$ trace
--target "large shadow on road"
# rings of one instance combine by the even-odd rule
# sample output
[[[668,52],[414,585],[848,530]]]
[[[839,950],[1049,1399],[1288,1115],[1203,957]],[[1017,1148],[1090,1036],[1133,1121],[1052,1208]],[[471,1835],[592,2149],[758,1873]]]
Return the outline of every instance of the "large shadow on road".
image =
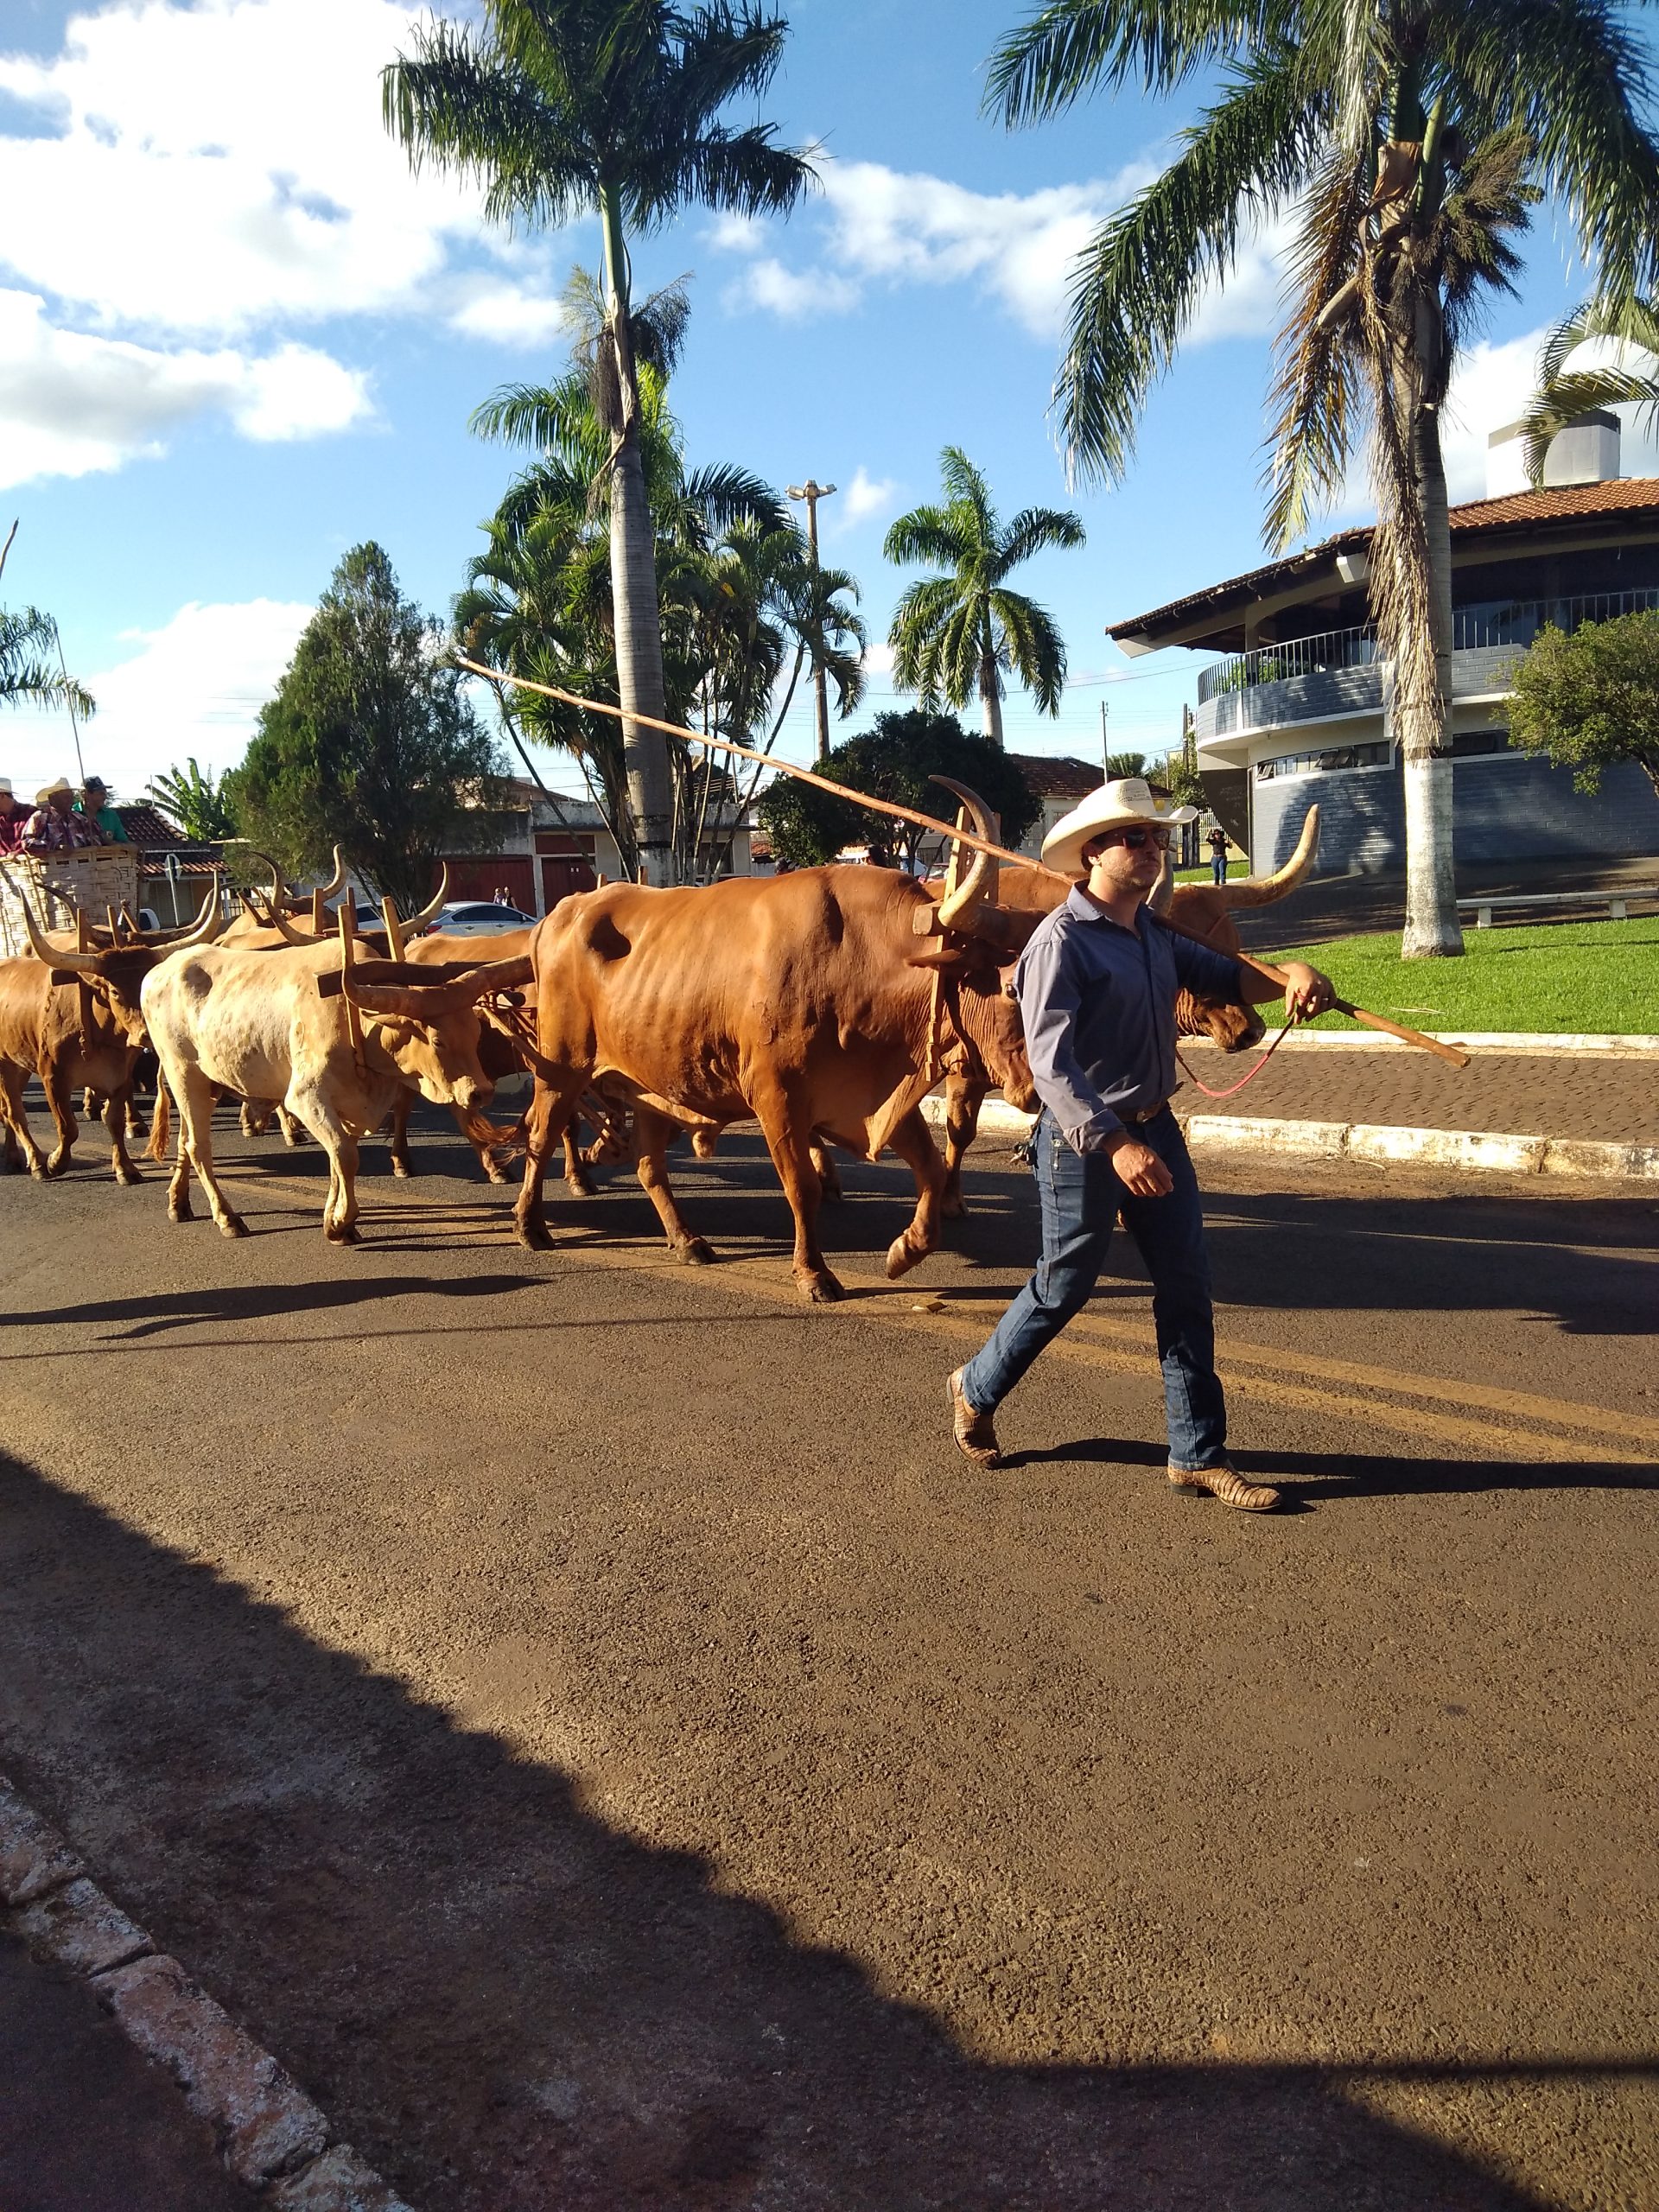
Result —
[[[527,1762],[297,1630],[281,1611],[120,1523],[22,1464],[0,1459],[0,1750],[16,1781],[88,1852],[110,1889],[275,2049],[423,2212],[701,2212],[764,2205],[823,2212],[1538,2212],[1542,2201],[1363,2103],[1379,2080],[1322,2064],[1002,2067],[963,2051],[925,2015],[882,1994],[852,1961],[803,1946],[766,1908],[721,1891],[698,1858],[641,1846],[586,1809],[569,1775]],[[1596,2078],[1653,2069],[1566,2059],[1558,2066],[1424,2066],[1423,2076],[1525,2087],[1539,2073]]]

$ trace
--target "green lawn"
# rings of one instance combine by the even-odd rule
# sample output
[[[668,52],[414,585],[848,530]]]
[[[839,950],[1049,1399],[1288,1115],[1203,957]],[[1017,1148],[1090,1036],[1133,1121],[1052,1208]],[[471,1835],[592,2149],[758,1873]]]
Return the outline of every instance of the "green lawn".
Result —
[[[1465,930],[1464,957],[1401,963],[1399,934],[1355,937],[1275,953],[1274,959],[1300,958],[1329,974],[1344,999],[1424,1031],[1565,1032],[1659,1034],[1659,915],[1624,920]],[[1325,1015],[1317,1026],[1321,1029],[1357,1027],[1337,1015]],[[1283,1020],[1280,1010],[1262,1009],[1269,1022]]]
[[[1186,869],[1178,869],[1175,873],[1175,880],[1179,883],[1200,883],[1210,884],[1212,880],[1212,871],[1207,858],[1202,865]],[[1228,874],[1230,879],[1244,878],[1249,873],[1249,861],[1242,860],[1229,861]]]

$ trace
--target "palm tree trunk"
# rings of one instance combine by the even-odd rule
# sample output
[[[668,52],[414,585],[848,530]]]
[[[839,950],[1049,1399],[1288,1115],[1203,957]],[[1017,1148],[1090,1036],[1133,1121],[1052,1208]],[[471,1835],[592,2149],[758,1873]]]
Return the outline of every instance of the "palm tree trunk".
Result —
[[[638,385],[629,334],[627,264],[617,197],[609,188],[601,189],[601,209],[604,231],[607,317],[617,359],[624,420],[611,470],[610,546],[620,703],[626,710],[665,719],[665,698],[652,524],[645,493],[639,445]],[[624,719],[623,741],[630,809],[638,845],[641,881],[660,886],[673,880],[673,794],[664,734]]]
[[[1438,407],[1414,397],[1411,429],[1412,473],[1421,512],[1424,556],[1420,602],[1412,617],[1424,624],[1432,644],[1432,682],[1408,683],[1395,706],[1403,758],[1407,868],[1406,918],[1402,958],[1459,956],[1465,949],[1457,915],[1453,840],[1453,772],[1451,753],[1452,646],[1452,564],[1447,494]],[[1417,374],[1412,382],[1414,394],[1440,385],[1440,353],[1445,343],[1441,304],[1436,295],[1419,300],[1416,318]],[[1415,660],[1427,675],[1427,656],[1401,655],[1402,663]]]
[[[982,703],[983,734],[1000,749],[1003,747],[1004,741],[1001,701],[1001,684],[988,616],[985,639],[980,663],[979,686]]]

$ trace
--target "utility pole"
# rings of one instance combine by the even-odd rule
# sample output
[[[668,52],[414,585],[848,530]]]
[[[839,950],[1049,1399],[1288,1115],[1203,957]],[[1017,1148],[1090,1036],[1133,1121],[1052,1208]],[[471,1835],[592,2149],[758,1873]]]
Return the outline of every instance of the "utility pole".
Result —
[[[1103,697],[1100,702],[1102,757],[1103,776],[1109,778],[1109,742],[1108,734],[1109,706],[1107,701]]]
[[[806,504],[808,517],[808,536],[815,591],[819,564],[817,507],[819,500],[833,494],[837,488],[834,484],[820,485],[809,476],[803,486],[787,487],[786,495],[792,502]],[[815,654],[813,675],[816,711],[816,753],[819,763],[828,760],[830,750],[826,675],[821,662]]]

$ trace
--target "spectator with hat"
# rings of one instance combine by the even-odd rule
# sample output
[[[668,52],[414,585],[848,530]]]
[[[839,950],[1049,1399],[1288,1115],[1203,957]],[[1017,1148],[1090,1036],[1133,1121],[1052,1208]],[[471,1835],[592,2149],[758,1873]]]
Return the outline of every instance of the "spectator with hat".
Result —
[[[103,842],[129,842],[128,834],[118,813],[108,802],[108,788],[100,778],[90,774],[85,779],[80,795],[75,804],[75,812],[95,825],[99,830]]]
[[[36,793],[36,807],[22,827],[22,849],[31,855],[48,855],[62,854],[100,842],[100,833],[93,824],[73,810],[74,790],[67,779],[61,776]]]
[[[10,779],[0,776],[0,855],[15,854],[21,849],[22,834],[28,817],[27,810],[16,804]]]

